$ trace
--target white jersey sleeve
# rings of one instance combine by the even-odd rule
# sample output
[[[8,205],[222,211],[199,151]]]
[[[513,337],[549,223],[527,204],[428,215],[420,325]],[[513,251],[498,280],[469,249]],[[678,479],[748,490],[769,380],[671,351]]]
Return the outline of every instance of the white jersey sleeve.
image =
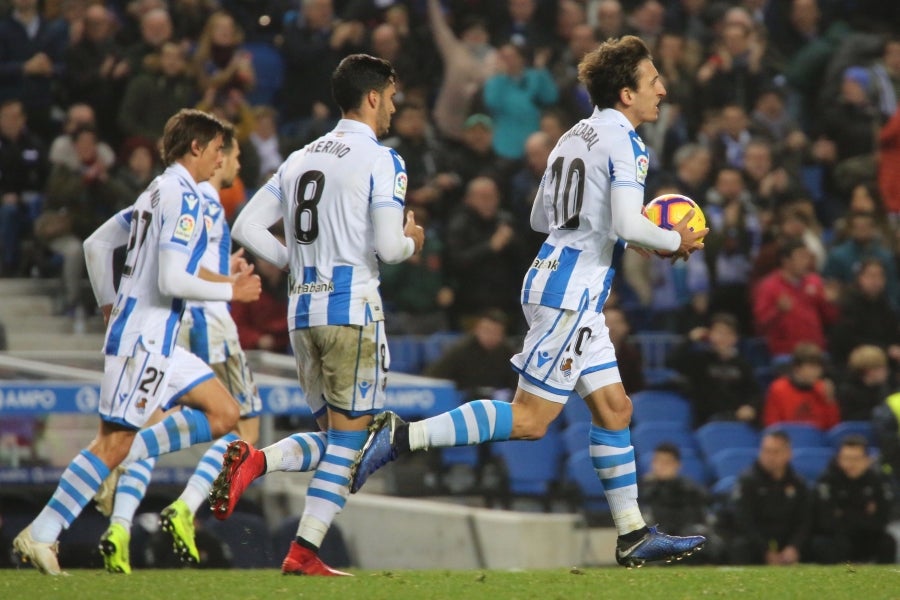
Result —
[[[87,272],[98,306],[104,306],[112,304],[116,297],[112,260],[115,249],[128,244],[132,208],[127,208],[112,216],[83,242]]]
[[[403,210],[407,188],[407,176],[404,163],[397,152],[392,149],[387,153],[381,153],[373,166],[372,175],[371,212],[374,229],[375,250],[382,261],[391,264],[401,262],[413,254],[415,249],[414,241],[403,234]]]
[[[281,179],[282,165],[263,187],[259,189],[241,211],[236,219],[233,230],[233,237],[251,253],[281,268],[287,267],[288,255],[287,249],[268,229],[283,218]]]

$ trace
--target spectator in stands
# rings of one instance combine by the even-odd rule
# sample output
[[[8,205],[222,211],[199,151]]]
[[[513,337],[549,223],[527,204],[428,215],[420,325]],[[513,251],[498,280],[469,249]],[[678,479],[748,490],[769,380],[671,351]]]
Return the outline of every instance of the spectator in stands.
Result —
[[[751,468],[740,476],[731,500],[735,516],[735,536],[730,545],[730,562],[737,564],[791,565],[799,563],[807,538],[810,524],[809,505],[809,491],[803,479],[795,472],[790,463],[792,455],[791,442],[785,433],[776,431],[765,434],[762,439],[757,460]]]
[[[760,139],[753,139],[747,145],[744,152],[744,163],[742,171],[747,190],[751,193],[755,206],[764,211],[774,211],[803,195],[803,191],[793,174],[799,166],[791,164],[782,157],[777,166],[773,164],[773,149],[770,142]]]
[[[259,299],[251,303],[234,302],[231,306],[232,317],[237,325],[241,347],[245,350],[265,350],[277,353],[287,353],[290,345],[287,322],[288,302],[288,274],[276,266],[261,259],[251,259],[255,266],[255,272],[261,277],[262,291]]]
[[[542,8],[536,0],[507,0],[505,18],[496,29],[496,41],[501,42],[510,42],[521,47],[527,46],[533,48],[548,48],[552,42],[552,24],[555,20],[552,16],[541,12]],[[547,20],[542,17],[552,17]]]
[[[86,8],[84,18],[84,32],[80,41],[70,46],[65,55],[65,84],[68,103],[82,103],[73,105],[89,106],[95,109],[100,118],[99,123],[90,123],[97,126],[103,139],[116,139],[117,133],[115,119],[126,81],[130,74],[130,66],[124,55],[124,49],[115,41],[116,21],[112,11],[101,4],[94,4]]]
[[[883,466],[883,471],[891,475],[895,490],[900,489],[900,390],[886,397],[883,402],[873,409],[872,418],[873,429],[880,456],[880,461]]]
[[[682,466],[680,449],[674,444],[666,442],[658,445],[653,452],[650,471],[640,481],[640,491],[645,522],[655,523],[676,535],[686,536],[691,535],[709,536],[706,511],[708,500],[705,490],[695,482],[679,474]]]
[[[170,4],[169,8],[173,22],[175,39],[199,40],[210,15],[217,9],[219,3],[212,0],[174,0]],[[231,2],[224,2],[225,6],[234,10],[234,15],[240,24],[238,14],[242,11]],[[264,10],[268,7],[266,2],[255,2],[254,5],[260,5]],[[265,19],[262,24],[257,22],[257,26],[266,27]]]
[[[770,143],[779,154],[786,154],[799,152],[806,148],[808,141],[800,126],[793,117],[788,110],[784,90],[773,85],[762,90],[758,95],[750,116],[750,130],[752,134]]]
[[[633,393],[642,390],[646,387],[641,350],[639,346],[630,338],[631,326],[624,311],[608,300],[603,310],[605,323],[609,331],[610,338],[615,350],[622,383],[627,393]]]
[[[445,159],[447,163],[445,170],[455,175],[458,185],[454,190],[447,190],[448,204],[452,207],[464,191],[466,183],[479,176],[488,176],[498,181],[503,180],[506,172],[511,168],[510,163],[499,158],[493,150],[493,120],[483,113],[477,113],[470,116],[465,120],[461,143],[456,145],[449,150]],[[434,214],[446,218],[446,214]]]
[[[884,120],[890,119],[897,111],[898,103],[900,99],[900,37],[890,37],[885,43],[881,58],[871,69],[877,104]]]
[[[551,105],[558,100],[558,88],[546,67],[550,51],[542,48],[536,52],[532,62],[528,48],[507,42],[499,50],[499,73],[489,78],[484,84],[483,99],[486,107],[494,122],[495,129],[493,140],[495,152],[502,157],[515,160],[522,158],[524,143],[528,135],[538,130],[541,108]]]
[[[889,244],[884,243],[879,237],[879,229],[873,213],[855,213],[849,215],[847,221],[848,239],[830,250],[822,273],[826,281],[833,282],[842,287],[850,285],[862,261],[868,258],[874,258],[883,264],[887,295],[895,306],[900,302],[900,284],[894,259]]]
[[[47,139],[53,134],[54,128],[51,119],[51,110],[54,100],[53,87],[55,78],[62,74],[64,66],[63,60],[68,41],[68,32],[64,22],[57,20],[46,20],[40,13],[38,0],[12,0],[12,11],[0,19],[0,103],[15,99],[20,100],[27,113],[29,126],[32,131]]]
[[[686,144],[677,149],[673,156],[673,163],[675,171],[675,180],[674,185],[680,193],[698,201],[705,199],[709,184],[712,164],[712,156],[708,148],[700,144]]]
[[[779,252],[781,267],[761,280],[756,287],[753,302],[754,320],[759,332],[765,336],[770,353],[773,357],[790,354],[800,342],[809,342],[823,349],[826,345],[825,328],[836,320],[839,313],[835,302],[839,291],[832,285],[826,286],[812,268],[813,255],[801,240],[786,240]]]
[[[766,40],[757,31],[743,23],[726,23],[721,30],[720,39],[713,52],[697,72],[697,80],[704,105],[710,108],[718,108],[730,105],[737,107],[744,111],[749,111],[753,106],[760,91],[771,74],[771,69],[766,60]]]
[[[885,208],[895,224],[900,223],[900,170],[893,167],[900,161],[900,111],[896,111],[880,131],[878,141],[878,150],[880,158],[878,166],[877,180]]]
[[[67,164],[54,165],[47,182],[46,199],[43,211],[35,223],[35,238],[62,256],[62,272],[63,302],[60,308],[61,313],[74,312],[77,307],[81,306],[80,289],[84,273],[83,241],[113,214],[123,198],[128,195],[128,191],[121,188],[116,180],[110,178],[109,167],[99,155],[99,141],[97,131],[89,126],[80,126],[71,133],[73,147],[79,166],[74,169]]]
[[[249,141],[255,149],[255,153],[259,158],[259,169],[260,173],[258,181],[247,181],[252,188],[256,188],[260,182],[268,181],[284,160],[280,146],[280,142],[277,132],[277,112],[271,106],[256,106],[252,108],[255,126],[254,130],[249,134]]]
[[[446,310],[453,304],[454,294],[444,270],[444,243],[432,226],[428,211],[423,206],[412,207],[417,222],[427,233],[424,244],[420,252],[401,263],[380,265],[381,288],[390,317],[386,319],[386,327],[389,335],[425,335],[450,329]]]
[[[157,69],[153,57],[163,52],[164,45],[170,42],[177,42],[173,35],[173,26],[170,14],[163,3],[145,12],[139,17],[139,26],[140,40],[133,42],[133,38],[126,38],[131,45],[126,48],[125,55],[128,62],[130,75],[132,79],[138,75],[148,71],[153,72]]]
[[[503,311],[492,309],[484,312],[477,318],[469,334],[450,347],[434,362],[426,366],[423,375],[452,380],[461,391],[470,399],[493,397],[510,397],[516,386],[517,374],[510,368],[509,358],[517,351],[507,338],[507,330],[509,319]]]
[[[522,166],[512,175],[509,184],[510,196],[508,205],[516,221],[516,228],[522,237],[526,256],[536,255],[546,236],[531,229],[530,220],[531,210],[544,175],[550,153],[557,142],[548,134],[542,131],[536,131],[526,139],[524,147],[525,153]]]
[[[448,274],[454,281],[455,300],[452,313],[457,326],[466,330],[485,309],[497,308],[509,315],[521,314],[516,308],[521,284],[520,273],[525,263],[521,240],[516,231],[511,213],[501,210],[500,191],[496,182],[488,177],[477,177],[468,184],[463,202],[449,221],[446,232],[446,254]]]
[[[631,32],[625,22],[625,18],[622,3],[618,0],[594,0],[589,3],[593,10],[588,10],[589,23],[596,28],[598,40],[604,40],[610,38],[617,38]]]
[[[832,224],[832,230],[833,236],[830,245],[835,246],[847,240],[850,234],[850,218],[857,213],[866,213],[874,216],[877,230],[876,236],[881,238],[881,242],[890,249],[892,233],[892,227],[887,216],[880,194],[875,183],[870,181],[855,185],[850,192],[846,214],[834,220]]]
[[[188,74],[185,52],[182,47],[174,42],[164,42],[158,53],[148,57],[148,69],[132,78],[127,85],[118,116],[118,124],[123,137],[137,136],[157,141],[162,135],[164,126],[169,117],[183,107],[194,105],[196,98],[196,80]]]
[[[827,138],[835,143],[837,152],[833,178],[838,188],[848,192],[857,183],[873,178],[876,173],[875,153],[877,145],[877,133],[882,124],[882,117],[870,97],[871,74],[864,67],[850,67],[844,72],[838,99],[828,104],[823,110],[822,121],[822,131]]]
[[[796,201],[785,205],[774,211],[774,221],[764,233],[763,242],[756,255],[751,272],[751,286],[754,287],[759,280],[779,269],[781,260],[780,256],[781,250],[788,241],[799,241],[809,250],[813,257],[814,270],[819,271],[824,265],[827,255],[827,251],[821,238],[820,227],[807,203],[803,201]]]
[[[871,418],[873,409],[881,403],[890,394],[889,373],[887,355],[880,347],[872,345],[860,345],[851,352],[846,367],[846,372],[838,388],[837,398],[839,402],[842,421],[867,421]]]
[[[88,104],[82,103],[76,103],[69,106],[61,134],[54,139],[50,147],[49,156],[49,161],[51,165],[63,164],[73,169],[78,169],[80,161],[75,151],[71,134],[79,127],[85,127],[97,128],[94,108]],[[102,141],[102,133],[97,148],[98,157],[109,169],[114,165],[116,158],[114,151],[106,142]]]
[[[31,230],[32,224],[39,214],[43,200],[43,190],[48,172],[47,152],[44,143],[28,129],[25,109],[21,100],[7,100],[0,103],[0,276],[23,275],[22,241]]]
[[[742,421],[755,426],[758,419],[760,399],[761,394],[750,363],[740,354],[738,344],[740,337],[738,320],[730,313],[717,313],[712,316],[709,326],[692,330],[684,343],[670,351],[666,363],[681,374],[684,379],[686,396],[691,399],[696,427],[715,420]]]
[[[763,425],[768,426],[783,422],[799,422],[812,424],[822,430],[828,430],[842,420],[839,405],[834,395],[834,386],[831,380],[825,377],[826,359],[821,350],[812,343],[799,343],[793,351],[788,373],[774,380],[770,385],[766,394],[763,416]]]
[[[744,154],[752,138],[749,128],[749,122],[746,111],[742,106],[735,104],[730,104],[722,107],[718,121],[718,129],[712,143],[713,161],[716,166],[721,167],[728,166],[741,170],[744,165]]]
[[[255,87],[256,77],[250,53],[243,46],[244,34],[231,15],[224,11],[217,11],[210,16],[197,42],[192,59],[193,71],[198,78],[199,90],[201,96],[211,89],[217,92],[227,92],[236,89],[245,94]]]
[[[855,347],[865,344],[875,345],[886,352],[896,368],[900,365],[900,314],[896,308],[892,306],[886,292],[886,279],[883,265],[878,259],[870,258],[861,262],[855,275],[854,284],[844,291],[841,304],[840,316],[829,331],[829,348],[833,357],[837,364],[844,364]]]
[[[634,34],[638,36],[651,48],[655,46],[659,36],[663,30],[665,11],[663,4],[657,0],[638,0],[635,2],[631,3],[632,8],[628,15],[627,21]]]
[[[440,133],[449,139],[458,139],[463,135],[464,123],[472,108],[472,102],[476,93],[497,70],[497,52],[489,43],[489,34],[483,20],[473,19],[461,23],[459,39],[455,35],[442,11],[440,0],[427,0],[428,22],[443,63],[443,77],[434,102],[434,121]]]
[[[387,21],[374,28],[371,32],[369,42],[372,55],[390,61],[398,74],[398,94],[404,101],[423,105],[431,100],[432,88],[431,84],[436,74],[428,69],[431,61],[435,60],[431,47],[435,41],[431,37],[431,32],[427,32],[427,37],[423,35],[415,35],[410,31],[407,13],[404,6],[397,4],[391,14],[396,15],[407,14],[406,25],[401,25],[396,22]]]
[[[339,22],[334,16],[333,0],[302,0],[300,17],[285,26],[281,51],[284,58],[285,77],[282,90],[282,102],[279,109],[282,119],[282,135],[299,138],[301,146],[329,129],[338,120],[339,112],[330,92],[331,75],[342,57],[362,48],[365,30],[361,23],[354,21]]]
[[[392,136],[384,140],[383,144],[395,149],[404,160],[408,175],[406,202],[412,206],[420,206],[430,210],[433,205],[439,215],[447,212],[443,207],[445,190],[454,189],[460,184],[454,175],[447,173],[439,173],[443,148],[431,134],[426,107],[418,104],[406,103],[397,107],[391,127]]]
[[[133,137],[125,141],[120,151],[118,164],[113,172],[112,176],[123,194],[117,202],[117,209],[125,208],[134,202],[141,192],[145,190],[154,177],[161,173],[158,150],[153,142],[143,138]]]
[[[813,521],[810,540],[810,559],[820,563],[831,564],[847,562],[872,562],[890,564],[896,561],[896,542],[887,529],[894,499],[893,492],[887,479],[872,467],[873,462],[869,454],[865,437],[853,435],[843,438],[836,456],[813,490]]]

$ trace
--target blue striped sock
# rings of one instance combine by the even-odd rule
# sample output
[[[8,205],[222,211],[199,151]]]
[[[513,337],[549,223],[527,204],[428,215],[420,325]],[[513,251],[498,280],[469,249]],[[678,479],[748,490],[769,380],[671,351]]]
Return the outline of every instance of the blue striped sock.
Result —
[[[195,444],[211,441],[212,437],[208,420],[205,414],[201,411],[184,407],[181,411],[177,411],[167,416],[160,422],[139,432],[136,437],[129,454],[123,464],[130,464],[135,461],[177,451]]]
[[[634,449],[631,444],[629,428],[615,431],[605,429],[592,424],[590,432],[590,452],[593,466],[601,481],[619,535],[623,535],[644,527],[644,521],[637,503],[638,491]]]
[[[344,507],[349,491],[350,466],[368,437],[368,431],[339,431],[331,429],[327,435],[328,442],[325,454],[318,466],[308,488],[305,508],[296,535],[314,546],[319,547],[333,519]]]
[[[266,454],[267,466],[267,472],[281,471],[292,472],[304,472],[316,469],[320,463],[321,457],[325,454],[328,435],[324,432],[310,432],[306,433],[296,433],[275,443],[261,450]]]
[[[188,481],[186,486],[179,498],[186,502],[192,513],[196,513],[199,508],[207,499],[214,480],[221,470],[225,451],[230,443],[241,438],[236,433],[229,433],[215,441],[204,454]]]
[[[111,522],[120,524],[130,531],[134,515],[145,495],[152,476],[152,472],[157,460],[155,457],[133,462],[121,476],[116,488],[115,500]]]
[[[87,450],[82,450],[71,462],[64,472],[57,487],[48,503],[32,523],[32,536],[37,542],[52,543],[57,540],[62,530],[69,527],[96,493],[102,482],[109,475],[109,469],[97,456]]]
[[[512,405],[508,402],[493,400],[477,400],[464,404],[458,408],[422,421],[411,423],[409,427],[410,449],[415,450],[434,447],[445,447],[471,445],[491,441],[504,441],[510,438],[512,427]]]

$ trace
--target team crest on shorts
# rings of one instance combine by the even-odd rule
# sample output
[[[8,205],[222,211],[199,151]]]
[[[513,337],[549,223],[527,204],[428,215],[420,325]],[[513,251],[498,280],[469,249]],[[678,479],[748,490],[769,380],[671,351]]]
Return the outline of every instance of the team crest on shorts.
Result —
[[[140,414],[144,414],[147,406],[147,398],[142,397],[135,403],[135,407]]]
[[[560,370],[565,378],[568,379],[572,376],[572,367],[573,359],[570,357],[563,360],[560,365]]]

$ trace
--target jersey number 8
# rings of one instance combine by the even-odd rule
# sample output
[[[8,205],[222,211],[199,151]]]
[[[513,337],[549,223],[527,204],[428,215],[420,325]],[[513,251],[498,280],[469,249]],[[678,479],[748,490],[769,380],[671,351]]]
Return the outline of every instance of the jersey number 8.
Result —
[[[317,206],[322,196],[324,189],[325,177],[323,172],[312,170],[304,173],[300,178],[297,185],[296,204],[294,219],[294,231],[297,242],[301,244],[311,244],[316,240],[319,232]]]

